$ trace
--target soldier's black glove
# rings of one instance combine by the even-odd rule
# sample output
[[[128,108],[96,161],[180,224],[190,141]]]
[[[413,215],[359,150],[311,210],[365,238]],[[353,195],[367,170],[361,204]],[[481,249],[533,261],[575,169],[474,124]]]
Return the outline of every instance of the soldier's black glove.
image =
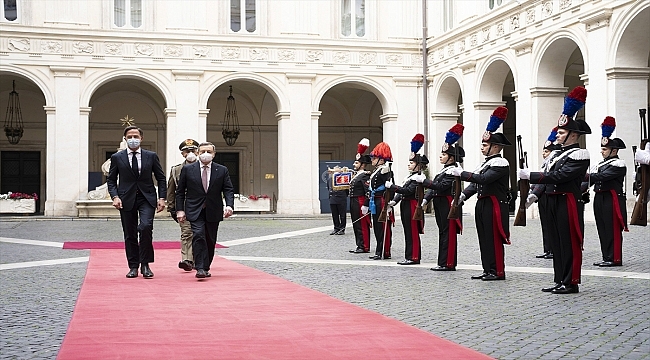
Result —
[[[582,196],[581,196],[583,203],[587,204],[588,203],[590,202],[590,193],[588,192],[582,193]]]
[[[176,211],[170,211],[171,216],[174,221],[178,223],[179,222],[178,220]]]

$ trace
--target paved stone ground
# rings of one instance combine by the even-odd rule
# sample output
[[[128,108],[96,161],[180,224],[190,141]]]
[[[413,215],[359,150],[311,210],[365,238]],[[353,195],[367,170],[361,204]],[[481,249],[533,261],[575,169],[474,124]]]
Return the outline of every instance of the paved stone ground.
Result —
[[[580,294],[562,296],[542,293],[539,288],[552,284],[552,275],[547,273],[552,261],[534,258],[541,250],[541,233],[537,220],[529,220],[527,228],[511,228],[513,245],[506,248],[506,270],[508,279],[503,282],[483,282],[469,279],[477,270],[435,273],[427,269],[435,264],[437,253],[437,230],[434,219],[428,215],[423,244],[423,266],[401,267],[394,264],[403,257],[404,245],[401,223],[396,224],[392,260],[372,261],[365,255],[350,254],[346,251],[355,247],[351,229],[343,236],[328,236],[331,219],[325,216],[301,218],[264,215],[260,216],[238,216],[221,224],[219,242],[327,226],[327,231],[231,246],[218,250],[218,254],[370,310],[376,311],[499,359],[650,359],[650,279],[620,278],[620,272],[650,273],[650,228],[632,227],[624,237],[624,267],[603,270],[590,264],[601,259],[595,224],[587,222],[583,270],[600,270],[604,276],[583,275]],[[0,359],[54,359],[65,334],[86,269],[86,263],[65,264],[0,270],[1,307],[0,320]],[[14,218],[0,217],[0,237],[62,242],[67,241],[119,241],[122,236],[119,220],[50,219],[35,217]],[[87,251],[0,242],[0,265],[31,261],[72,258],[90,255]],[[475,229],[471,216],[465,216],[465,232],[459,239],[459,265],[480,265]],[[154,240],[175,240],[180,231],[172,220],[155,220]],[[163,266],[177,266],[173,264],[153,263],[152,269]],[[508,267],[531,268],[524,271],[508,271]]]

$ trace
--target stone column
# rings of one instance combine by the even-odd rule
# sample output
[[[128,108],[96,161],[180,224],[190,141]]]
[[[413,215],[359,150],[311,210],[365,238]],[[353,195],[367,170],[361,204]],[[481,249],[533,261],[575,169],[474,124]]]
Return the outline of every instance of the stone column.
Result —
[[[430,131],[433,137],[430,140],[429,154],[427,156],[430,162],[429,165],[431,176],[431,179],[442,167],[438,160],[439,155],[442,150],[443,145],[447,131],[457,123],[461,114],[456,112],[454,113],[432,113],[431,118],[431,126]]]
[[[80,194],[88,193],[88,108],[84,108],[83,115],[79,105],[81,75],[86,68],[80,67],[69,67],[51,66],[50,70],[54,76],[54,92],[56,107],[46,107],[47,117],[47,174],[45,180],[47,184],[47,191],[45,203],[45,216],[77,216],[76,201],[80,199]]]
[[[178,151],[173,151],[174,149],[178,150],[178,143],[187,138],[183,138],[174,144],[172,140],[175,136],[168,135],[166,142],[168,151],[164,154],[158,154],[159,158],[164,156],[166,160],[165,169],[166,175],[168,178],[170,171],[171,167],[183,161],[181,156],[180,156]],[[178,125],[176,113],[176,109],[166,108],[163,111],[166,118],[167,128],[167,134],[174,134],[176,129],[179,125]]]
[[[534,149],[540,149],[536,154],[542,149],[541,148],[548,137],[552,129],[557,126],[557,122],[562,112],[564,104],[564,98],[569,88],[563,87],[534,87],[530,88],[531,104],[531,118],[538,120],[535,122],[531,122],[531,124],[536,124],[536,138],[533,140],[539,145]],[[534,169],[539,169],[539,164],[541,164],[541,155],[536,155],[537,162]]]
[[[174,76],[176,101],[175,118],[167,117],[166,160],[166,172],[174,165],[179,163],[183,160],[178,149],[180,142],[188,138],[193,138],[200,142],[206,141],[206,128],[205,123],[201,126],[199,106],[198,100],[200,96],[199,84],[204,72],[199,70],[171,70]]]
[[[516,61],[517,74],[516,92],[512,93],[516,103],[516,127],[517,135],[521,135],[524,151],[528,151],[528,163],[531,168],[537,169],[542,162],[541,151],[544,142],[540,142],[540,136],[548,137],[548,132],[533,125],[537,123],[536,114],[532,112],[531,83],[533,77],[531,73],[532,67],[531,62],[531,58],[533,39],[525,39],[510,46],[515,52],[517,56]],[[516,138],[510,140],[514,143]]]
[[[278,197],[277,212],[283,214],[310,214],[321,213],[318,204],[318,192],[313,192],[319,181],[318,166],[318,148],[314,149],[314,141],[318,144],[318,130],[317,121],[314,121],[311,106],[313,74],[286,74],[288,82],[287,87],[287,95],[291,100],[291,112],[278,112],[276,116],[278,120]]]
[[[616,67],[607,69],[608,87],[609,92],[608,96],[609,108],[614,110],[607,115],[615,117],[617,123],[617,127],[614,136],[623,139],[627,146],[628,150],[620,151],[619,156],[626,161],[627,169],[627,198],[633,201],[634,197],[632,189],[633,180],[635,176],[633,162],[632,146],[639,146],[642,135],[640,122],[639,109],[647,109],[648,90],[648,79],[650,76],[650,68],[646,67],[639,68],[627,67]],[[650,116],[646,112],[646,119]],[[599,131],[596,135],[600,135]]]
[[[470,171],[480,164],[482,160],[480,150],[480,138],[486,126],[480,124],[478,114],[473,109],[473,105],[476,100],[476,73],[475,71],[476,61],[470,60],[458,65],[463,74],[463,80],[464,88],[462,89],[463,103],[459,108],[462,112],[463,116],[463,124],[465,128],[462,142],[466,155],[464,160],[463,167]],[[483,124],[487,123],[486,119]]]
[[[421,84],[422,79],[419,77],[394,77],[396,98],[397,104],[399,111],[397,115],[397,122],[393,124],[392,119],[388,122],[384,121],[384,141],[390,145],[394,163],[392,168],[395,176],[395,180],[399,182],[408,174],[407,165],[410,152],[410,142],[416,133],[423,133],[424,129],[422,116],[420,112],[422,108],[422,94],[420,94]]]

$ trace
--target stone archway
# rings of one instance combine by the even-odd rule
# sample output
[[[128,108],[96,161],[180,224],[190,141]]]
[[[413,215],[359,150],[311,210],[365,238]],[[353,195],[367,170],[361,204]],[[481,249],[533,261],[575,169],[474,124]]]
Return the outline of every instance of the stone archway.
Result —
[[[442,79],[434,92],[434,97],[431,117],[430,138],[430,159],[431,163],[429,167],[434,168],[439,167],[434,160],[437,156],[438,152],[442,147],[446,133],[451,127],[457,123],[463,124],[463,96],[460,83],[456,77],[452,74],[446,74]],[[458,143],[462,146],[464,137],[461,137]]]

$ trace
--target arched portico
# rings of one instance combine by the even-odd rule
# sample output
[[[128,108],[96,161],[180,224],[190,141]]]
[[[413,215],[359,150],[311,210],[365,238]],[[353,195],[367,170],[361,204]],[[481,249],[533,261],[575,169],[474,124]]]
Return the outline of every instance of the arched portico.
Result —
[[[440,167],[435,160],[443,144],[446,132],[457,123],[463,123],[463,114],[461,110],[463,103],[462,85],[455,73],[449,72],[443,74],[434,84],[432,114],[431,112],[430,143],[430,168],[435,169]],[[458,143],[463,145],[463,138],[461,138]]]

